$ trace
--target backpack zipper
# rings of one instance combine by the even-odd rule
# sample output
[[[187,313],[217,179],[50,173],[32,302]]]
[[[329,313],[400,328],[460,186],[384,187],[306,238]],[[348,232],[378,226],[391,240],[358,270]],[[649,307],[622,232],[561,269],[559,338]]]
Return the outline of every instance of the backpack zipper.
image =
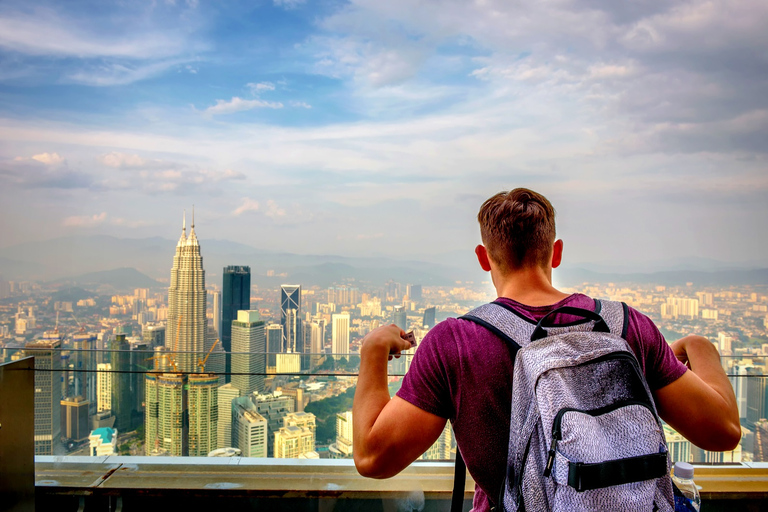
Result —
[[[577,367],[594,364],[613,359],[624,360],[630,362],[637,376],[640,378],[641,382],[644,381],[637,359],[632,353],[625,351],[619,351],[602,355],[593,359],[570,367]],[[560,423],[562,416],[568,410],[561,410],[557,414],[553,423],[553,434],[547,461],[543,474],[544,477],[549,477],[551,473],[556,453],[557,442],[559,437],[561,437],[560,427]],[[656,415],[647,403],[638,403],[649,408],[656,418]],[[577,409],[569,409],[571,410],[589,413],[589,411],[581,411]],[[555,434],[555,426],[557,426],[558,438]],[[592,412],[600,410],[596,409]],[[618,402],[611,405],[616,405]]]
[[[626,406],[633,405],[639,405],[648,409],[655,418],[655,413],[648,402],[636,400],[621,400],[605,406],[590,410],[585,410],[574,408],[566,408],[560,409],[553,420],[552,435],[552,440],[548,454],[548,457],[543,476],[548,477],[550,476],[556,454],[557,442],[562,439],[562,419],[565,413],[570,412],[578,412],[596,417]]]

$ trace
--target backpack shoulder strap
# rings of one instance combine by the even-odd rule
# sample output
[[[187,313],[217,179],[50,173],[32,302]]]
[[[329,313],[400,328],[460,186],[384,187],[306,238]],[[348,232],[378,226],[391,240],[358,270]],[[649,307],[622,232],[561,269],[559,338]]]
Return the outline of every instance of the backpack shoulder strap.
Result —
[[[471,321],[484,327],[508,343],[513,348],[513,357],[521,347],[520,341],[526,343],[530,338],[536,326],[535,322],[522,316],[517,311],[503,303],[496,301],[477,307],[459,318]]]
[[[608,326],[611,333],[626,339],[629,321],[629,309],[626,303],[622,302],[595,299],[596,305],[595,311],[602,317]]]

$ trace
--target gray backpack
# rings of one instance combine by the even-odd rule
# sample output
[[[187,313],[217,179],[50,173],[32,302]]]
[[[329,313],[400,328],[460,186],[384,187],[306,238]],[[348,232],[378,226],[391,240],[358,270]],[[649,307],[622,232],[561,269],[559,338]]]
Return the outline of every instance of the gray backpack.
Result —
[[[635,356],[625,340],[628,320],[628,307],[621,302],[597,301],[595,312],[566,306],[552,311],[536,324],[502,302],[481,305],[462,317],[484,326],[517,349],[514,366],[507,476],[493,509],[509,511],[674,511],[669,461],[664,433],[649,388]],[[555,325],[549,320],[557,314],[574,315],[580,320],[566,324]],[[454,486],[454,511],[463,500],[463,485]],[[457,452],[457,479],[463,483],[463,461]]]

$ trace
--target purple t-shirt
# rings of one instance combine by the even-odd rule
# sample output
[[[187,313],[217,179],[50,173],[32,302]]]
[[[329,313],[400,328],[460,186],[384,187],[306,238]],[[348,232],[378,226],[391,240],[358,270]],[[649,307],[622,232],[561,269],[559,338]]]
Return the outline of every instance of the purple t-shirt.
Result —
[[[506,471],[511,406],[513,362],[509,346],[486,329],[471,321],[449,318],[435,326],[421,342],[397,396],[426,411],[450,420],[463,457],[476,484],[473,510],[484,511],[490,509],[487,494],[496,502]],[[627,332],[627,341],[637,357],[651,390],[659,389],[675,381],[685,373],[687,367],[678,361],[658,329],[649,318],[633,308],[629,308],[629,324]],[[581,294],[574,294],[553,305],[536,307],[527,306],[507,298],[499,298],[536,322],[552,310],[565,305],[594,310],[595,300]],[[559,315],[554,321],[561,323],[577,320],[569,315]]]

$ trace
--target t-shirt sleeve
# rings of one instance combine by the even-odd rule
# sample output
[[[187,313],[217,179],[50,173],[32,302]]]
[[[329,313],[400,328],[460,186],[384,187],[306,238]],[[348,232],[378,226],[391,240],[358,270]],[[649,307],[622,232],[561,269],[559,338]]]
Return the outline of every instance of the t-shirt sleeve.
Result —
[[[410,367],[403,380],[402,386],[396,395],[421,409],[447,419],[454,418],[454,409],[451,398],[451,382],[458,382],[458,379],[452,379],[450,374],[456,366],[452,366],[446,363],[457,356],[457,350],[450,323],[454,319],[449,319],[438,324],[430,331],[420,343],[412,360]]]
[[[634,349],[644,372],[650,389],[655,390],[662,388],[680,378],[686,372],[687,367],[677,359],[672,350],[657,327],[650,318],[633,308],[629,308],[629,325],[627,335],[627,341]]]

